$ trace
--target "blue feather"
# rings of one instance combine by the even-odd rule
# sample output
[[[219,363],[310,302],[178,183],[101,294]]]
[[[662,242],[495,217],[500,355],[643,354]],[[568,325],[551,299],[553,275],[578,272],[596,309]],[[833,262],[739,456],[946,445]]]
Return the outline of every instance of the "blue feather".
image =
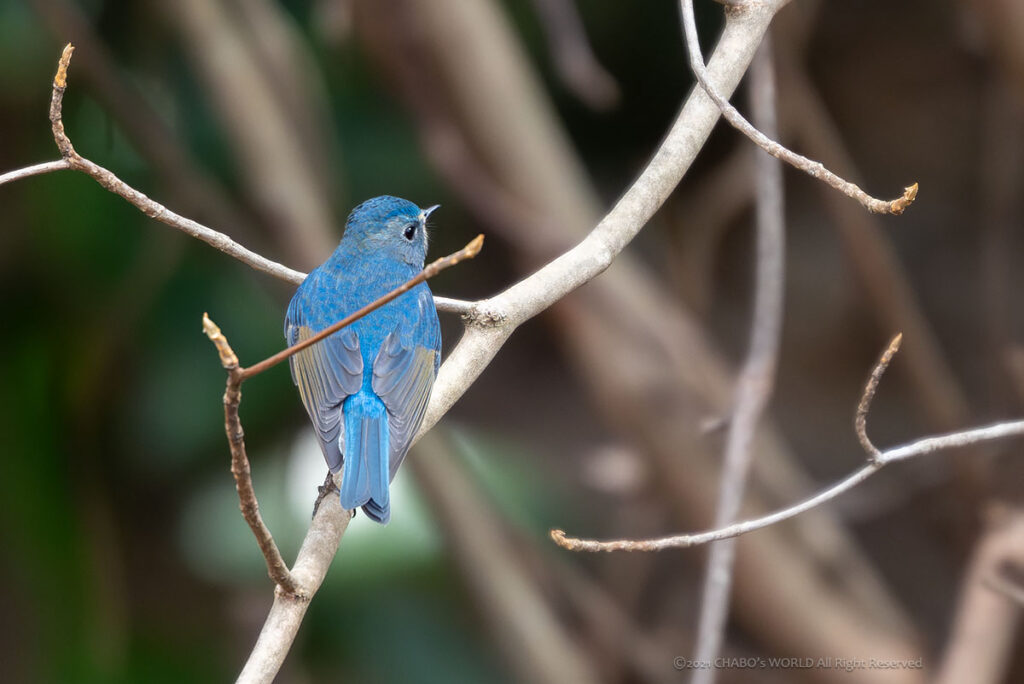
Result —
[[[343,409],[345,424],[345,442],[344,446],[345,462],[340,493],[341,504],[347,511],[363,506],[369,515],[379,522],[386,522],[389,515],[388,464],[389,452],[386,408],[380,399],[368,392],[361,391],[346,400]]]
[[[429,287],[424,283],[289,360],[293,379],[316,430],[322,451],[332,472],[343,466],[341,503],[347,510],[361,506],[370,518],[385,524],[390,516],[389,485],[421,424],[440,362],[440,328]],[[289,343],[324,329],[412,278],[423,268],[427,248],[426,219],[428,212],[405,200],[387,196],[366,201],[351,212],[342,241],[329,259],[306,278],[289,304],[284,333]]]

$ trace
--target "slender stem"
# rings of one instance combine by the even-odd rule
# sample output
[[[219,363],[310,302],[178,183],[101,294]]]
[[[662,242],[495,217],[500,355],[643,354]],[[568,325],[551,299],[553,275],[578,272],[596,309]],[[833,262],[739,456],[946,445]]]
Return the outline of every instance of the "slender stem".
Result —
[[[707,70],[701,52],[697,32],[692,0],[680,0],[682,20],[691,68],[701,87],[720,109],[724,118],[735,128],[741,132],[766,152],[823,182],[860,203],[871,212],[899,215],[917,198],[918,183],[906,187],[902,196],[892,201],[880,200],[865,193],[859,186],[838,176],[820,163],[793,152],[759,130],[744,118],[710,83]],[[733,11],[746,11],[745,3],[737,6]]]
[[[54,139],[63,159],[14,170],[0,175],[0,185],[24,178],[65,169],[71,169],[83,172],[109,191],[120,196],[148,216],[197,239],[257,270],[294,285],[300,284],[306,277],[305,273],[287,267],[251,251],[222,233],[176,213],[130,186],[107,169],[78,154],[66,133],[62,118],[63,96],[67,86],[67,78],[74,47],[70,42],[63,49],[54,78],[49,114]],[[437,310],[465,316],[472,313],[473,303],[444,297],[434,297]]]
[[[793,506],[756,518],[718,529],[643,540],[598,541],[567,536],[563,530],[553,529],[549,535],[559,546],[574,551],[656,551],[671,548],[686,548],[741,535],[782,522],[823,504],[850,490],[887,465],[896,461],[930,454],[939,451],[1024,435],[1024,419],[999,423],[958,432],[924,438],[881,453],[878,459],[862,467],[844,479],[813,496]]]
[[[900,347],[903,336],[900,332],[892,339],[873,369],[862,395],[856,411],[854,423],[856,435],[862,447],[872,460],[876,460],[882,456],[867,434],[867,416],[878,386],[882,376]]]
[[[866,447],[868,463],[844,479],[803,501],[787,508],[753,519],[699,533],[688,533],[643,540],[626,540],[604,541],[569,537],[560,529],[551,530],[550,535],[553,541],[561,547],[574,551],[656,551],[671,548],[685,548],[739,536],[789,519],[829,501],[858,485],[890,463],[933,453],[938,451],[1024,435],[1024,419],[998,423],[987,426],[923,438],[902,446],[874,453]],[[863,430],[866,436],[866,416],[879,381],[897,348],[900,336],[896,337],[876,364],[865,386],[858,408],[858,416],[863,410],[864,416]]]
[[[231,471],[235,479],[242,515],[252,531],[266,562],[269,576],[282,591],[294,596],[301,595],[301,591],[282,556],[272,534],[262,518],[252,481],[250,464],[246,451],[243,428],[240,421],[239,410],[241,398],[241,384],[244,379],[240,372],[237,357],[217,325],[204,313],[202,329],[217,349],[222,365],[227,371],[226,389],[223,398],[225,418],[225,429],[231,455]]]
[[[761,153],[754,168],[756,187],[756,267],[749,351],[737,382],[735,410],[728,430],[715,525],[724,526],[734,522],[739,513],[752,458],[752,446],[757,426],[772,393],[781,337],[784,302],[785,236],[782,168],[778,160]],[[695,655],[699,662],[712,662],[720,651],[728,612],[736,549],[735,537],[712,544],[707,564]],[[751,67],[751,91],[755,120],[759,128],[774,138],[777,134],[775,78],[769,31],[764,37]],[[715,667],[694,670],[693,684],[712,684],[717,673]]]
[[[67,160],[63,159],[59,160],[46,162],[0,174],[0,185],[10,182],[33,176],[71,168]]]

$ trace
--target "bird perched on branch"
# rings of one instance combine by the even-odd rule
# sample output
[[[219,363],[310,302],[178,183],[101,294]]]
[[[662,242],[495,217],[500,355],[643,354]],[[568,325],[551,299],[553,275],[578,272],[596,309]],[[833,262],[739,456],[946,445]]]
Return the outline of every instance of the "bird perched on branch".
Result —
[[[342,508],[350,510],[361,506],[370,519],[386,524],[390,516],[389,486],[421,424],[440,362],[441,344],[439,322],[430,289],[425,282],[341,330],[290,357],[291,372],[331,472],[336,472],[344,465],[340,495]],[[306,277],[289,304],[284,329],[289,346],[308,338],[391,291],[418,274],[423,269],[428,242],[426,220],[437,207],[422,209],[409,201],[383,195],[364,202],[351,211],[341,242],[329,259]]]

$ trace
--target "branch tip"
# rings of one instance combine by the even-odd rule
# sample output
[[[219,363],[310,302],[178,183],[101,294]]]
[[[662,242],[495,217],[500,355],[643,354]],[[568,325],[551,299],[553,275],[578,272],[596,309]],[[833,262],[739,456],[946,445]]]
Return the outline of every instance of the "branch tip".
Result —
[[[872,463],[880,465],[882,454],[867,435],[867,416],[872,402],[882,377],[901,345],[903,335],[902,331],[894,336],[875,365],[864,388],[855,416],[855,430],[858,440],[868,455]]]
[[[901,215],[905,209],[916,200],[919,188],[919,184],[915,182],[912,185],[905,187],[903,195],[899,198],[890,202],[889,207],[889,212],[894,215]]]
[[[239,364],[238,358],[230,346],[226,338],[222,333],[219,327],[211,320],[206,312],[204,312],[202,321],[203,331],[216,348],[223,368],[230,370],[238,368]]]
[[[726,120],[765,152],[808,174],[858,202],[872,213],[899,215],[915,200],[918,189],[917,183],[906,187],[902,196],[896,200],[886,201],[869,195],[855,184],[839,176],[823,165],[791,150],[765,134],[747,120],[716,88],[710,81],[709,73],[700,49],[692,0],[680,0],[680,9],[687,52],[694,75],[703,90],[717,106]],[[754,4],[748,0],[736,2],[718,0],[727,6],[725,11],[735,13],[746,9]]]
[[[484,241],[484,234],[478,234],[478,236],[465,246],[465,254],[466,258],[473,258],[479,254],[482,249]]]
[[[67,43],[63,49],[58,65],[57,71],[54,78],[54,87],[62,89],[66,88],[67,72],[72,54],[75,49],[73,43]]]

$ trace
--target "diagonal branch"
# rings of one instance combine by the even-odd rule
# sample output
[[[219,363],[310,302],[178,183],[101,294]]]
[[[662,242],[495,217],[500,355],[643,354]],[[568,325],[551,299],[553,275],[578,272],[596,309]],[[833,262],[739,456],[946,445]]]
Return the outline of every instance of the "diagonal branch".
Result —
[[[672,127],[642,173],[592,231],[574,247],[499,295],[474,303],[464,316],[466,331],[440,370],[418,438],[433,426],[472,385],[518,326],[603,272],[638,233],[667,198],[692,163],[721,112],[701,91],[689,95]],[[712,79],[723,92],[730,92],[738,85],[773,14],[786,0],[771,0],[744,12],[730,15],[709,67]],[[272,682],[300,625],[307,604],[285,600],[279,591],[273,607],[239,681]],[[317,582],[321,581],[332,556],[324,554],[309,568],[320,571]],[[338,499],[330,496],[314,518],[314,527],[321,516],[329,516]],[[334,518],[335,528],[346,526],[348,518]],[[298,560],[292,574],[299,574]],[[307,542],[315,532],[311,527]]]
[[[300,284],[306,277],[305,273],[287,267],[251,251],[222,233],[176,213],[130,186],[107,169],[80,155],[75,149],[65,130],[62,118],[62,103],[67,84],[67,74],[74,47],[70,42],[63,50],[54,79],[49,114],[55,142],[61,154],[62,159],[16,170],[0,175],[0,185],[14,180],[65,169],[80,171],[91,177],[104,188],[126,200],[146,215],[205,243],[257,270],[294,285]],[[434,297],[437,310],[465,315],[471,310],[471,303],[442,297]]]
[[[709,81],[707,69],[702,56],[698,38],[692,0],[681,0],[680,8],[690,64],[696,78],[701,87],[720,109],[724,118],[735,128],[744,134],[764,151],[823,182],[858,202],[873,213],[900,215],[916,199],[918,188],[917,182],[905,188],[902,196],[892,201],[880,200],[865,193],[859,186],[838,176],[820,163],[791,151],[760,131],[742,116],[715,88]],[[751,3],[747,0],[743,3],[728,2],[727,12],[744,12]]]
[[[1024,420],[1016,420],[925,438],[897,447],[875,453],[866,447],[868,463],[836,484],[793,506],[756,518],[720,528],[698,533],[690,533],[645,540],[628,540],[602,541],[570,537],[559,529],[552,530],[549,535],[559,546],[574,551],[657,551],[670,548],[686,548],[735,537],[785,521],[831,500],[858,485],[891,463],[950,449],[991,441],[1024,435]],[[858,418],[863,410],[865,423],[858,425],[858,433],[866,436],[866,418],[878,381],[898,347],[901,336],[897,335],[876,364],[867,383],[857,410]]]
[[[192,220],[179,215],[134,189],[110,171],[78,154],[65,131],[62,119],[62,103],[67,81],[67,72],[74,47],[69,43],[63,50],[54,80],[49,115],[56,145],[68,167],[86,173],[107,190],[120,196],[150,217],[200,240],[258,270],[294,284],[301,283],[305,276],[300,272],[287,268],[251,251],[224,235]]]

